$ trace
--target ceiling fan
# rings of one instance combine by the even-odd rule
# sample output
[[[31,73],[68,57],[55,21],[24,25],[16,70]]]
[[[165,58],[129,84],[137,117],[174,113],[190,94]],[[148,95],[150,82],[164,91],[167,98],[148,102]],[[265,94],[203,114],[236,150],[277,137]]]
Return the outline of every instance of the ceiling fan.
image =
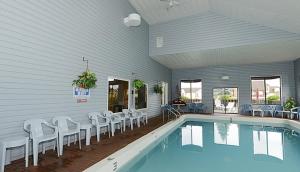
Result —
[[[168,10],[174,7],[179,5],[181,3],[176,0],[159,0],[162,2],[168,2],[168,5],[167,10]]]

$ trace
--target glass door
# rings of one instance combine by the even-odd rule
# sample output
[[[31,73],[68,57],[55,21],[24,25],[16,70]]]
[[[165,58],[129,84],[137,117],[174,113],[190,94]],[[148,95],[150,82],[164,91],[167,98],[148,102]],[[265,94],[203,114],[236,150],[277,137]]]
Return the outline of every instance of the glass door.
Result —
[[[214,113],[223,113],[227,114],[238,113],[238,88],[214,88],[213,91],[213,107]]]

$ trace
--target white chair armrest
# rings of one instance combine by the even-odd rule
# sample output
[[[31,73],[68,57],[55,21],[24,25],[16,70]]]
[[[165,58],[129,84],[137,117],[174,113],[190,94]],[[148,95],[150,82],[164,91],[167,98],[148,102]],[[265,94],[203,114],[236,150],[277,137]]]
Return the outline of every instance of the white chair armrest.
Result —
[[[58,132],[58,127],[47,122],[43,122],[43,124],[50,128],[54,129],[54,133],[57,134]]]
[[[68,118],[68,121],[74,124],[75,126],[76,124],[76,128],[79,129],[80,129],[80,123],[75,121],[70,118],[69,120]]]

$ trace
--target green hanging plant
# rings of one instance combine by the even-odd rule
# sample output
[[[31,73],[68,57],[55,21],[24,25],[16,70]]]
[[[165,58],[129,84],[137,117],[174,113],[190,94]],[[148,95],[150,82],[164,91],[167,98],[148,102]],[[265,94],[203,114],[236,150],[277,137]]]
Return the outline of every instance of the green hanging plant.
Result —
[[[162,86],[158,84],[154,85],[154,93],[158,94],[162,94],[163,92]]]
[[[284,104],[284,108],[285,110],[289,110],[295,107],[296,107],[296,102],[294,98],[293,97],[289,97]]]
[[[73,84],[71,85],[81,88],[88,89],[92,88],[96,88],[96,80],[97,82],[96,74],[88,70],[87,70],[84,72],[80,75],[79,75],[77,80],[73,80]]]
[[[143,87],[144,85],[144,81],[137,79],[136,78],[133,82],[133,87],[138,90],[139,89]]]

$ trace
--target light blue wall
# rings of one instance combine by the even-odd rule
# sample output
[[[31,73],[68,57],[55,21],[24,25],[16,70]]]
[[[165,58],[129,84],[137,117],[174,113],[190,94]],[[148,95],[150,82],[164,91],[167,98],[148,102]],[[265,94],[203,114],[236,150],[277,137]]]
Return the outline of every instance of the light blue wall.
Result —
[[[160,113],[160,97],[153,93],[152,89],[157,80],[171,82],[171,71],[153,60],[149,56],[148,24],[143,21],[141,27],[127,28],[123,23],[123,18],[135,11],[127,0],[99,0],[77,1],[72,0],[54,1],[8,1],[0,1],[0,76],[1,80],[0,89],[0,138],[23,133],[23,121],[32,118],[43,118],[48,120],[57,115],[68,115],[78,121],[87,121],[87,113],[91,111],[102,111],[107,109],[107,76],[116,76],[127,79],[133,79],[132,72],[137,73],[136,77],[142,79],[149,84],[149,115],[156,115]],[[82,60],[82,55],[89,60],[89,68],[96,73],[98,80],[98,87],[91,92],[91,97],[88,102],[78,104],[72,96],[72,81],[78,75],[85,70],[85,64]]]
[[[237,46],[253,44],[263,43],[280,39],[288,40],[293,39],[300,39],[299,35],[292,33],[263,26],[257,25],[223,16],[210,12],[206,14],[193,16],[160,24],[150,26],[149,41],[150,56],[180,53],[197,51],[207,49],[211,49]],[[162,36],[164,40],[164,46],[160,48],[156,48],[156,37]]]
[[[295,72],[294,74],[295,78],[296,94],[296,99],[299,105],[300,101],[300,58],[294,61],[294,66]]]
[[[251,83],[250,78],[253,76],[281,76],[282,90],[282,102],[291,96],[295,96],[294,66],[294,62],[281,62],[283,63],[260,64],[248,65],[226,66],[211,67],[203,68],[185,69],[173,70],[172,75],[172,95],[174,99],[176,97],[175,90],[177,84],[180,85],[180,80],[185,79],[202,79],[202,83],[203,103],[209,107],[210,112],[212,112],[213,102],[213,88],[222,87],[238,87],[239,91],[239,104],[251,104]],[[225,75],[230,76],[230,80],[222,80],[221,77]]]

